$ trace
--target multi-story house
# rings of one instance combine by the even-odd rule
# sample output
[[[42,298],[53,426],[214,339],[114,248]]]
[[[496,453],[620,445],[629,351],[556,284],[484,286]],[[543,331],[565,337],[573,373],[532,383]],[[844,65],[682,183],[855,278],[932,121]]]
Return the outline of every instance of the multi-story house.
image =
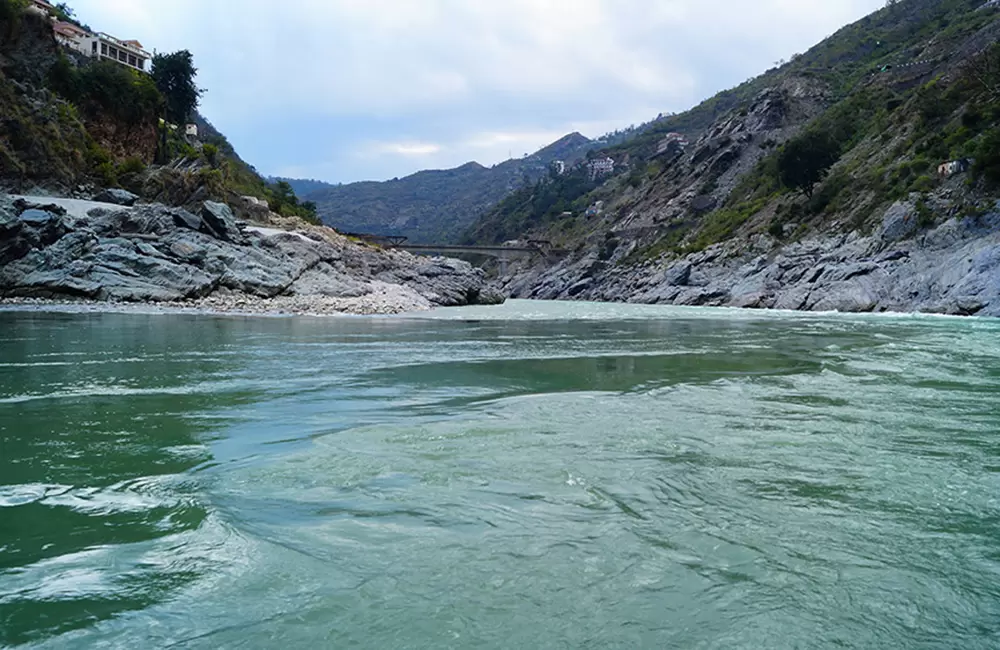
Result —
[[[104,33],[92,34],[87,38],[83,39],[83,45],[85,54],[103,60],[112,60],[145,73],[147,63],[153,56],[144,50],[142,44],[136,40],[121,40]]]
[[[56,20],[53,24],[53,30],[58,42],[68,48],[89,57],[102,60],[111,60],[136,70],[146,72],[147,63],[153,56],[145,50],[140,42],[135,40],[121,40],[104,33],[92,33],[75,24]],[[47,6],[52,7],[41,0],[33,0],[31,7],[40,12]]]
[[[602,157],[589,161],[588,166],[591,180],[596,180],[596,179],[614,173],[615,161],[609,157]]]

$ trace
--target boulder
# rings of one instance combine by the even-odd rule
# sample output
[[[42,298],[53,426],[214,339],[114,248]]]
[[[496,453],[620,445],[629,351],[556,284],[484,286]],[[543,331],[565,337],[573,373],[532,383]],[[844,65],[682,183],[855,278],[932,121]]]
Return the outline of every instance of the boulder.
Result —
[[[106,203],[129,207],[133,206],[140,198],[136,195],[123,189],[113,188],[103,190],[94,196],[92,200],[97,202]]]
[[[230,208],[226,204],[210,201],[205,201],[201,214],[202,221],[201,231],[225,241],[236,242],[243,242],[243,236],[237,225],[235,216]]]
[[[918,230],[918,221],[915,207],[910,202],[898,201],[888,208],[884,214],[882,224],[876,235],[877,239],[884,244],[888,244],[912,237]]]
[[[664,281],[667,285],[674,286],[687,286],[690,281],[693,265],[689,262],[681,262],[670,267],[664,274]]]
[[[182,208],[177,208],[170,211],[175,226],[179,228],[184,228],[195,231],[200,231],[203,226],[203,219]]]

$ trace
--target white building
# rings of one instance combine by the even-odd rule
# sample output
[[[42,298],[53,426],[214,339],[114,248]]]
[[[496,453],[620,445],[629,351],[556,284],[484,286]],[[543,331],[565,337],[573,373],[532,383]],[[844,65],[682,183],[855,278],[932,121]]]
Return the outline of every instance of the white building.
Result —
[[[612,174],[614,172],[615,162],[611,157],[604,157],[592,160],[588,164],[591,180],[596,180],[597,178]]]
[[[142,72],[146,72],[146,64],[153,56],[144,50],[140,41],[132,40],[123,41],[104,33],[97,33],[84,40],[85,54],[103,60],[112,60]]]
[[[663,139],[659,142],[656,155],[660,155],[669,152],[683,151],[690,143],[683,134],[673,132],[665,135]]]
[[[43,0],[31,0],[27,6],[27,10],[36,14],[47,17],[51,15],[55,15],[56,10],[54,6]]]
[[[54,23],[53,28],[57,41],[66,47],[89,57],[104,60],[111,60],[136,70],[146,72],[146,64],[152,58],[150,54],[144,50],[142,44],[134,40],[123,41],[104,33],[91,33],[73,23],[61,22]]]
[[[84,39],[91,35],[88,31],[72,23],[60,21],[58,21],[53,24],[53,29],[57,42],[66,47],[83,53],[82,43]]]

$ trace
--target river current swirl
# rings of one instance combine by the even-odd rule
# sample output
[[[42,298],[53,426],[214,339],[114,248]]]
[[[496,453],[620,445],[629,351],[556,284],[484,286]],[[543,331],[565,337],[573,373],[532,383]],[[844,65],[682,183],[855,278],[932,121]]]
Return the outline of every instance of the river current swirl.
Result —
[[[2,312],[0,318],[0,646],[51,648],[872,648],[994,648],[1000,646],[1000,322],[932,317],[821,315],[514,301],[502,307],[443,310],[426,316],[375,318],[258,318],[204,315]]]

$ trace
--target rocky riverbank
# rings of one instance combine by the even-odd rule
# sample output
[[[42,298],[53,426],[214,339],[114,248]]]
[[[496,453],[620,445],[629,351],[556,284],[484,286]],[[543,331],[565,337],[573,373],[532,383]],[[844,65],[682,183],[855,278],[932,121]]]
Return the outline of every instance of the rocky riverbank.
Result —
[[[853,233],[818,236],[783,245],[767,234],[720,244],[679,259],[663,259],[630,266],[601,260],[597,250],[569,258],[554,267],[522,271],[504,279],[501,285],[516,298],[589,300],[654,304],[724,306],[819,311],[862,312],[916,312],[1000,317],[1000,204],[986,214],[953,217],[931,228],[922,223],[915,203],[899,202],[888,209],[874,234]]]
[[[0,295],[8,304],[26,299],[109,305],[142,304],[220,312],[315,314],[345,313],[374,314],[427,310],[435,307],[501,303],[504,297],[489,287],[483,271],[459,260],[419,257],[350,240],[327,228],[301,225],[294,233],[237,222],[228,205],[206,202],[199,214],[158,204],[134,206],[68,199],[0,196]]]

